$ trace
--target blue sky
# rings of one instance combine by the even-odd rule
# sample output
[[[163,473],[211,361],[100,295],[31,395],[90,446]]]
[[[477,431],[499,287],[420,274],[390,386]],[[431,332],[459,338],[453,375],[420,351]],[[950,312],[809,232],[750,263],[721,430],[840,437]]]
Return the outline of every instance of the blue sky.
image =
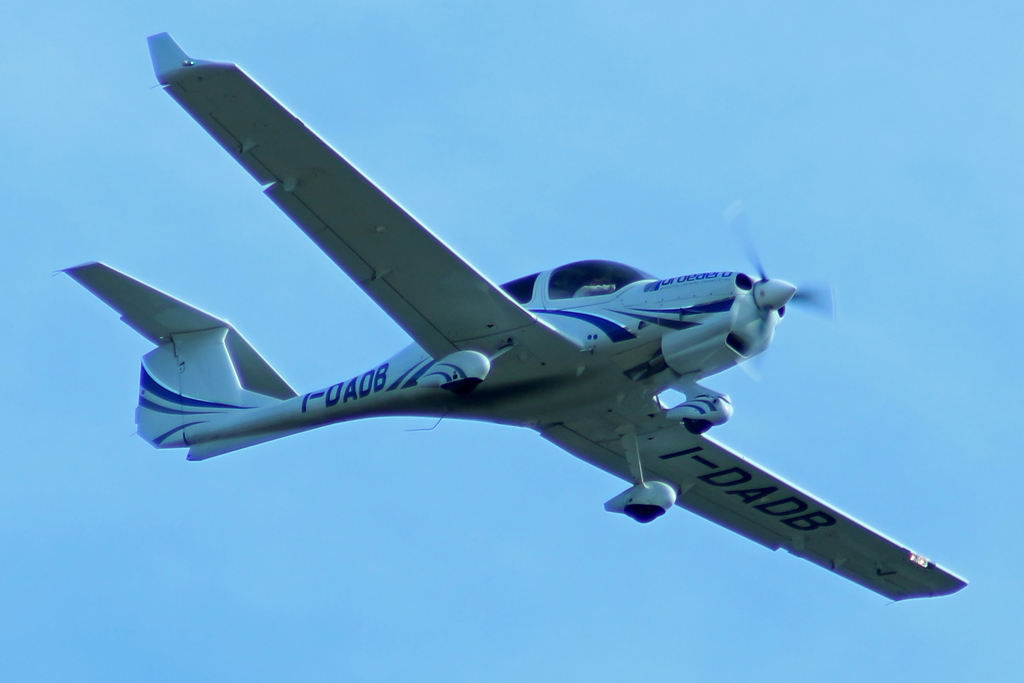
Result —
[[[1015,3],[682,3],[521,3],[504,7],[452,2],[183,2],[161,4],[34,2],[8,7],[0,27],[0,205],[3,209],[4,439],[0,468],[0,654],[5,680],[613,681],[635,676],[680,680],[842,681],[1013,677],[1022,668],[1020,455],[1024,137],[1024,11]],[[735,369],[707,383],[732,395],[737,415],[714,434],[760,463],[967,578],[972,585],[953,597],[894,604],[795,557],[769,551],[679,509],[647,527],[601,509],[623,485],[524,430],[449,421],[426,433],[427,420],[391,419],[340,425],[195,464],[133,438],[139,358],[150,346],[57,269],[97,258],[233,322],[300,392],[347,376],[406,345],[405,335],[260,194],[258,186],[154,83],[144,37],[166,30],[194,57],[237,62],[481,271],[498,282],[581,258],[613,258],[664,276],[748,265],[721,221],[724,208],[742,198],[769,274],[796,282],[831,282],[840,297],[840,319],[832,324],[793,310],[764,360],[759,383]]]

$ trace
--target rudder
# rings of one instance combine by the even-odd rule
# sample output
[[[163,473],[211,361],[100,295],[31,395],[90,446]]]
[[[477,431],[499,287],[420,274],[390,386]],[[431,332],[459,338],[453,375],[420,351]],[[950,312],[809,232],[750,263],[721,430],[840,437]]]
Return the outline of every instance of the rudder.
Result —
[[[187,427],[217,419],[219,415],[275,403],[277,399],[242,388],[225,342],[229,330],[225,327],[171,335],[171,339],[143,357],[140,378],[140,396],[136,419],[139,435],[155,447],[168,448],[188,446],[183,433]]]

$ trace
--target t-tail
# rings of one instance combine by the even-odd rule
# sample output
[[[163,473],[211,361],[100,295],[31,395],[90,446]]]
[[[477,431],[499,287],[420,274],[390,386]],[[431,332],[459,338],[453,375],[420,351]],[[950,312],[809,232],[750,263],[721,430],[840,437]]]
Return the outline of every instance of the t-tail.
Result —
[[[271,405],[295,397],[296,393],[243,337],[230,324],[125,275],[101,263],[87,263],[64,271],[119,313],[123,321],[158,346],[142,358],[139,401],[136,417],[139,435],[158,449],[189,446],[185,430],[195,426],[223,420],[229,415]]]

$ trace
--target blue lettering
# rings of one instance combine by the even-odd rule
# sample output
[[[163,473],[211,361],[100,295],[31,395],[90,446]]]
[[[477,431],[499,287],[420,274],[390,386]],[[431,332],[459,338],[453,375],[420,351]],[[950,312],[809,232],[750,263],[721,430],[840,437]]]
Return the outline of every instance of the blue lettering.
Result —
[[[385,363],[377,369],[373,385],[373,391],[375,393],[384,389],[386,385],[387,379],[386,375],[389,365],[388,363]]]
[[[648,292],[657,291],[661,288],[674,284],[680,284],[688,282],[720,278],[729,278],[733,276],[734,271],[712,271],[703,273],[686,275],[659,281],[645,285],[643,292]]]
[[[358,398],[356,390],[356,378],[352,378],[349,382],[345,390],[345,391],[342,403],[346,403],[350,398],[354,400]]]
[[[361,377],[359,385],[359,397],[362,398],[367,396],[370,394],[373,387],[375,372],[374,370],[370,370]]]
[[[341,391],[344,383],[343,382],[332,386],[327,390],[325,397],[325,403],[327,407],[332,407],[338,403],[341,397]],[[333,398],[332,396],[332,392],[334,392]]]
[[[307,403],[310,398],[314,399],[319,397],[324,396],[324,392],[320,392],[312,393],[307,394],[303,399],[302,408],[301,412],[306,412],[307,407]]]

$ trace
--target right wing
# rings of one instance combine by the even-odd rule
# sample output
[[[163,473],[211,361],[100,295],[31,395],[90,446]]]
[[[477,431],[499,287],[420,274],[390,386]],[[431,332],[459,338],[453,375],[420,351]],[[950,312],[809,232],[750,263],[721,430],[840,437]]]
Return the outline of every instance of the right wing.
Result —
[[[190,59],[166,33],[148,38],[156,76],[167,92],[264,187],[264,193],[287,215],[426,351],[436,359],[458,350],[472,349],[493,353],[511,339],[524,344],[541,359],[578,353],[578,346],[519,305],[457,255],[235,65]]]
[[[966,586],[967,582],[724,446],[704,436],[693,435],[680,425],[668,425],[662,416],[648,414],[627,420],[637,426],[643,471],[679,487],[678,505],[774,550],[783,548],[891,599],[896,600],[952,594]],[[604,418],[551,425],[540,430],[544,437],[578,457],[627,480],[631,479],[618,431]]]

